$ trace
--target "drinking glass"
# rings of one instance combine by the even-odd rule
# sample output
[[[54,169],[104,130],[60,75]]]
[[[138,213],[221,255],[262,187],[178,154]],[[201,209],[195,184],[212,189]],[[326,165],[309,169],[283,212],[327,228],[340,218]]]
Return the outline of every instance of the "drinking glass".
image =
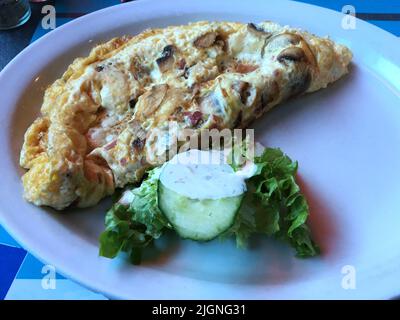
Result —
[[[10,29],[21,25],[28,21],[30,17],[31,13],[30,6],[28,0],[0,0],[0,30]]]

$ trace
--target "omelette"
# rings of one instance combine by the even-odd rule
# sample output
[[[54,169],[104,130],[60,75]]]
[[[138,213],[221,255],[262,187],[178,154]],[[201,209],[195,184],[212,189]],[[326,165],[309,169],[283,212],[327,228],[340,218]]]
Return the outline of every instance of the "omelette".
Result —
[[[135,36],[123,36],[97,46],[91,51],[88,57],[76,59],[68,68],[66,72],[45,91],[41,114],[26,131],[20,157],[20,165],[27,170],[22,179],[25,199],[39,206],[49,206],[59,210],[74,205],[81,207],[93,206],[106,196],[113,194],[116,188],[139,182],[147,169],[159,163],[162,155],[173,146],[179,133],[186,129],[201,132],[206,129],[224,129],[245,128],[254,120],[276,105],[288,99],[324,88],[347,73],[352,54],[348,48],[327,38],[321,38],[301,30],[268,22],[246,24],[227,22],[197,22],[187,25],[147,30]]]

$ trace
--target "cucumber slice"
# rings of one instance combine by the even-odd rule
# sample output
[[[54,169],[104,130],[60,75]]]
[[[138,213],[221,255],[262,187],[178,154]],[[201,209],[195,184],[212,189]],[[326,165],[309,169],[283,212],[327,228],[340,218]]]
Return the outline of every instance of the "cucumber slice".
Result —
[[[207,241],[213,239],[231,227],[242,202],[243,194],[236,196],[217,199],[192,199],[186,196],[181,195],[163,185],[160,180],[158,189],[159,193],[159,206],[161,210],[166,216],[178,234],[183,238],[200,241]]]

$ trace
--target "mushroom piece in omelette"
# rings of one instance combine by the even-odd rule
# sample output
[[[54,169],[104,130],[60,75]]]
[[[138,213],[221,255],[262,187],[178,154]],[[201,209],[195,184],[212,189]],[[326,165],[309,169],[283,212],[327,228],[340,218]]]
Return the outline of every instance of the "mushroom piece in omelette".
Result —
[[[46,90],[40,116],[27,130],[20,157],[20,165],[28,170],[22,178],[25,198],[36,205],[62,209],[72,204],[82,207],[93,206],[102,198],[113,193],[115,188],[140,181],[145,171],[154,164],[150,159],[155,159],[169,148],[171,130],[177,134],[184,129],[194,129],[198,132],[206,128],[229,129],[245,127],[281,101],[323,88],[347,73],[352,56],[349,49],[326,38],[321,38],[306,32],[270,22],[248,24],[225,22],[197,22],[189,25],[147,30],[134,37],[126,36],[114,39],[93,49],[88,57],[76,59],[60,79],[56,81]]]

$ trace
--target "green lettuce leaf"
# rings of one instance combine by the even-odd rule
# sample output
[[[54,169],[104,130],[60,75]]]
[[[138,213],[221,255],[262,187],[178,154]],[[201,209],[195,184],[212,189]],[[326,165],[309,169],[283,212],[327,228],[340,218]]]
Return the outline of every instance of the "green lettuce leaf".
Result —
[[[100,244],[99,255],[110,258],[116,257],[121,251],[126,252],[129,256],[131,261],[136,264],[140,263],[141,257],[142,249],[150,244],[155,239],[159,238],[162,234],[164,228],[171,228],[169,223],[158,207],[158,196],[157,192],[159,175],[161,170],[160,168],[149,170],[147,179],[144,180],[140,186],[131,190],[133,194],[133,199],[130,205],[124,205],[117,202],[112,207],[107,213],[105,220],[106,229],[100,236]]]
[[[248,240],[252,234],[256,233],[269,235],[288,242],[296,251],[298,257],[308,257],[318,255],[319,249],[316,244],[312,241],[309,228],[306,224],[309,213],[309,208],[307,202],[295,180],[295,176],[297,172],[298,164],[285,155],[280,149],[266,148],[260,156],[255,157],[254,161],[258,169],[255,175],[247,181],[248,190],[234,224],[223,236],[236,235],[237,247],[246,247]],[[236,170],[241,169],[237,164],[232,166]]]
[[[298,164],[292,160],[279,149],[266,148],[261,155],[253,159],[257,167],[255,174],[247,182],[247,191],[234,223],[231,228],[221,235],[220,239],[235,236],[238,247],[245,248],[251,236],[255,234],[262,234],[275,237],[287,242],[296,250],[297,256],[302,257],[316,256],[320,251],[311,238],[309,229],[306,223],[309,213],[309,207],[295,180]],[[162,235],[166,228],[173,228],[158,207],[158,186],[161,167],[148,171],[148,177],[142,181],[141,186],[132,189],[133,199],[130,204],[126,205],[116,202],[106,214],[105,223],[106,227],[100,238],[100,246],[99,255],[114,259],[120,252],[125,252],[129,255],[131,262],[136,264],[140,263],[142,250]],[[247,146],[234,149],[231,164],[235,171],[240,169],[246,159]]]

